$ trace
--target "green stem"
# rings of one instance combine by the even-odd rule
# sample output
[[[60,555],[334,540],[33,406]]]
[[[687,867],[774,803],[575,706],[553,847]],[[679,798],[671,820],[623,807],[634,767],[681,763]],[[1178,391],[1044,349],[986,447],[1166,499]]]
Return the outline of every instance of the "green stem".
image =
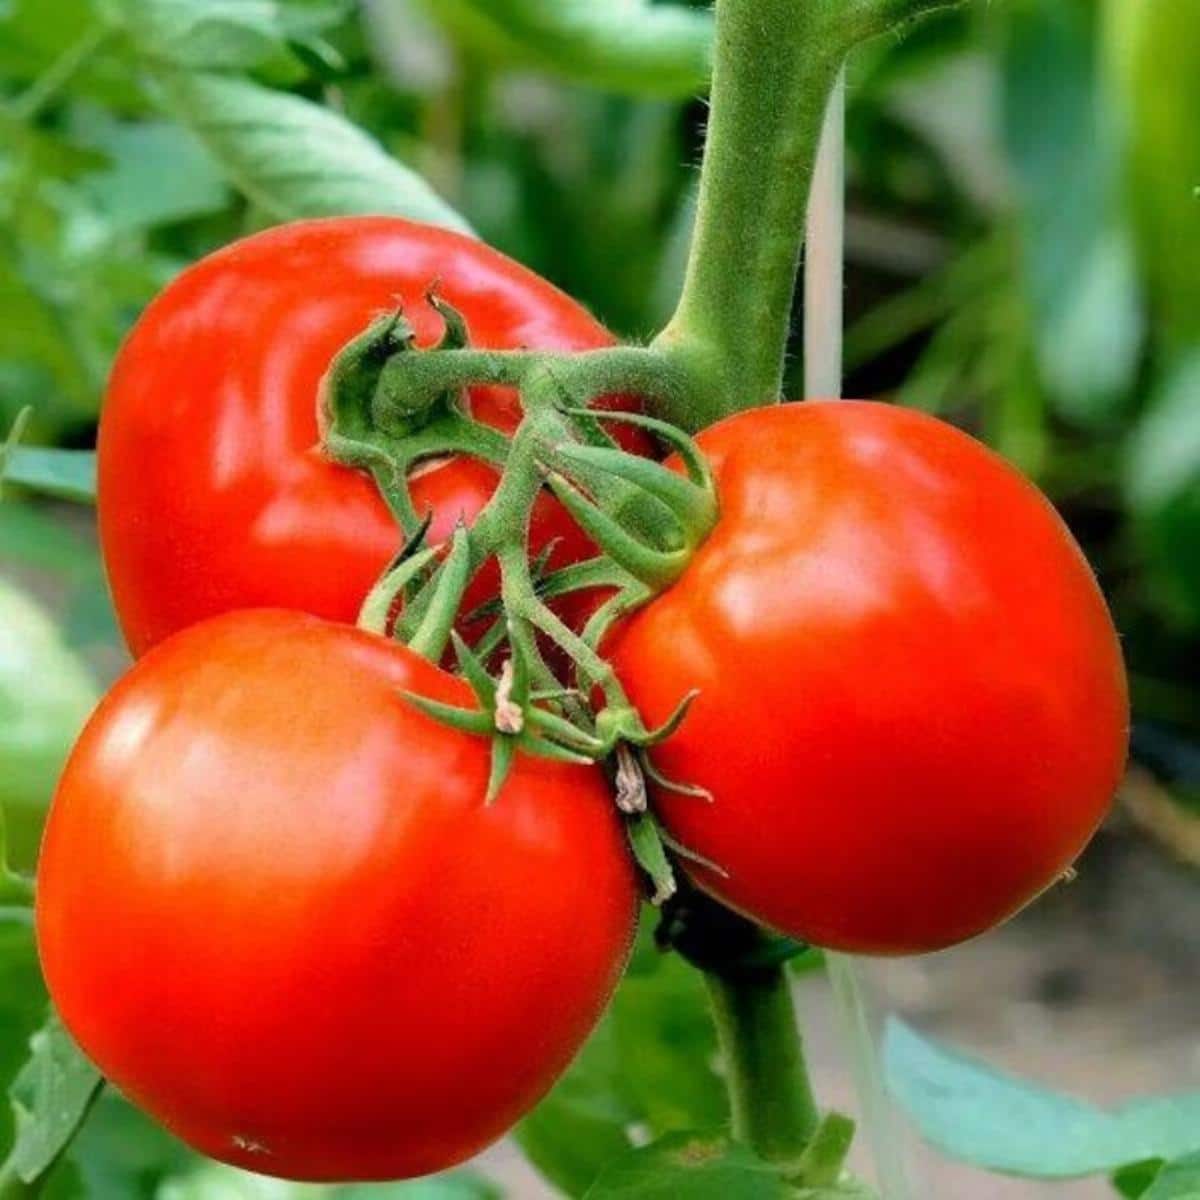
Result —
[[[718,0],[716,57],[712,93],[712,114],[703,166],[696,225],[680,304],[658,344],[682,360],[691,372],[711,381],[702,402],[687,411],[663,410],[660,415],[692,431],[740,409],[775,402],[780,395],[809,186],[828,96],[849,45],[829,19],[831,0]]]
[[[851,49],[936,9],[952,7],[959,0],[716,0],[717,25],[711,118],[702,171],[696,222],[682,294],[675,313],[656,344],[698,384],[686,396],[656,401],[655,412],[691,433],[731,413],[780,400],[806,207],[829,94]]]
[[[733,971],[710,969],[705,974],[724,1063],[731,1106],[733,1135],[769,1161],[792,1165],[799,1160],[819,1125],[819,1115],[808,1075],[791,992],[785,970],[781,966]]]
[[[448,391],[484,384],[524,388],[535,375],[550,379],[574,404],[585,408],[600,397],[622,394],[642,395],[662,407],[683,407],[695,402],[693,380],[670,358],[654,350],[636,346],[619,346],[574,354],[512,350],[450,349],[398,354],[381,375],[375,392],[378,411],[386,419],[403,416],[428,408]]]

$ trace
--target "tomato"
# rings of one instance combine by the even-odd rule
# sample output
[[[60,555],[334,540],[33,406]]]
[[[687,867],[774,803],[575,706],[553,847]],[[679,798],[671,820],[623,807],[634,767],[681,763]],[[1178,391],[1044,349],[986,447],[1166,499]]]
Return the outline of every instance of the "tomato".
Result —
[[[1104,817],[1123,770],[1129,709],[1121,654],[1109,614],[1085,559],[1047,500],[1009,465],[969,437],[928,416],[872,402],[814,402],[740,414],[704,432],[698,442],[714,467],[722,509],[718,525],[677,583],[617,632],[612,650],[618,674],[649,721],[661,721],[690,688],[701,692],[681,730],[654,754],[666,775],[710,789],[712,803],[660,789],[654,800],[672,835],[721,869],[695,869],[696,880],[716,897],[773,928],[819,945],[870,954],[923,952],[949,946],[997,925],[1050,886],[1072,863]]]
[[[611,335],[574,301],[498,252],[460,235],[384,216],[298,222],[257,234],[214,254],[183,273],[148,307],[118,357],[105,401],[99,439],[99,520],[104,555],[121,628],[135,655],[189,624],[234,608],[281,606],[352,622],[367,592],[400,546],[399,530],[369,477],[331,463],[319,451],[316,413],[318,385],[336,352],[380,313],[401,304],[423,345],[439,338],[442,323],[425,298],[432,286],[467,319],[473,343],[481,347],[580,351],[611,345]],[[477,461],[452,459],[420,470],[413,489],[418,511],[433,510],[432,540],[444,540],[461,517],[469,522],[492,495],[497,473]],[[534,515],[535,552],[559,538],[551,565],[580,560],[594,551],[567,516],[547,495]],[[509,432],[519,420],[519,401],[509,389],[481,388],[471,392],[470,405],[480,419]],[[617,431],[627,447],[649,453],[650,441],[625,425]],[[495,571],[478,583],[471,602],[484,602],[497,590]]]
[[[181,632],[141,659],[102,702],[69,760],[51,810],[40,865],[36,918],[44,972],[58,1011],[85,1051],[127,1096],[203,1153],[263,1173],[302,1179],[379,1179],[426,1174],[465,1159],[502,1133],[542,1096],[591,1030],[617,981],[631,942],[636,906],[635,877],[601,770],[520,755],[498,799],[485,804],[490,743],[429,720],[401,695],[408,690],[457,706],[471,703],[467,685],[391,641],[295,612],[265,610],[224,615]]]

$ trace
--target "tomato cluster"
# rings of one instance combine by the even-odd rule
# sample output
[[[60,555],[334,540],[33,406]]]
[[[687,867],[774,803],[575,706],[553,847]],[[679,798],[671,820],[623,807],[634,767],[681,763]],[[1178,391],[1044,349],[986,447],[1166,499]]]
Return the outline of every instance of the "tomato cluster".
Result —
[[[459,236],[375,217],[303,223],[251,237],[188,270],[149,309],[120,355],[104,414],[100,442],[100,529],[117,611],[137,663],[100,706],[67,764],[46,831],[39,872],[38,929],[47,980],[65,1022],[99,1065],[128,1095],[205,1153],[268,1173],[307,1179],[388,1178],[426,1173],[462,1160],[502,1133],[546,1091],[594,1025],[624,966],[637,910],[637,883],[603,769],[521,754],[499,798],[487,804],[489,742],[432,719],[407,696],[471,708],[467,684],[394,642],[350,627],[368,589],[398,548],[398,528],[368,479],[321,456],[316,419],[317,388],[337,350],[382,310],[402,303],[424,344],[440,333],[430,287],[463,314],[479,346],[574,351],[608,346],[610,335],[567,297],[495,252]],[[702,888],[764,925],[821,945],[881,955],[941,949],[1001,923],[1066,871],[1104,815],[1123,765],[1128,706],[1119,647],[1103,599],[1071,535],[1034,487],[981,445],[937,420],[881,404],[819,402],[746,412],[699,435],[721,499],[720,522],[677,582],[614,631],[604,649],[647,724],[664,720],[687,692],[700,693],[680,729],[652,753],[657,770],[709,795],[651,787],[652,806],[674,840],[711,865],[680,859]],[[411,486],[436,540],[477,515],[497,483],[494,469],[457,456],[424,469]],[[565,565],[595,550],[549,495],[536,508],[530,547]],[[520,418],[514,393],[482,387],[468,397],[474,417],[508,433]],[[473,582],[475,601],[495,594],[495,575]]]

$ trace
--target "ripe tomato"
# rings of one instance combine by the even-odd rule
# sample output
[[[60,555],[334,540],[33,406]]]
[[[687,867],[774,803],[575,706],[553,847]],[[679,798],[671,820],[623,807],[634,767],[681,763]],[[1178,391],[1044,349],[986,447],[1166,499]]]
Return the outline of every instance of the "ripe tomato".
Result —
[[[319,382],[336,353],[377,314],[401,304],[423,345],[440,337],[441,322],[424,297],[431,285],[466,317],[474,345],[574,351],[605,347],[614,340],[584,309],[539,277],[477,241],[395,218],[356,217],[294,223],[249,237],[203,260],[176,279],[147,309],[117,358],[102,416],[99,444],[99,529],[114,601],[126,639],[136,655],[188,624],[233,609],[264,606],[296,608],[334,620],[353,621],[368,590],[400,546],[400,532],[369,477],[331,463],[319,453],[316,411]],[[433,510],[432,541],[444,540],[460,518],[471,521],[492,494],[497,473],[477,461],[453,459],[422,471],[413,488],[418,511]],[[548,495],[534,514],[535,552],[557,538],[553,567],[587,557],[593,548]],[[469,399],[477,417],[510,432],[519,418],[519,401],[509,389],[480,388]],[[629,448],[649,452],[652,443],[640,432],[623,425],[616,432]],[[497,589],[495,573],[478,582],[470,601],[481,604]]]
[[[616,983],[630,946],[636,906],[635,878],[601,771],[520,756],[499,798],[485,805],[489,743],[431,721],[401,696],[404,689],[459,706],[470,702],[467,685],[390,641],[299,613],[266,610],[228,614],[182,631],[136,664],[104,700],[73,751],[52,807],[40,863],[36,923],[45,976],[61,1016],[87,1053],[128,1096],[205,1154],[268,1174],[305,1179],[375,1179],[420,1175],[452,1165],[498,1137],[543,1095],[589,1033]]]
[[[816,402],[745,413],[709,429],[698,438],[716,473],[723,515],[680,580],[616,634],[614,663],[632,698],[651,722],[661,720],[690,688],[701,692],[681,730],[654,754],[665,774],[710,789],[712,803],[661,790],[655,799],[672,835],[724,870],[696,869],[697,881],[721,900],[772,927],[823,946],[874,954],[925,952],[960,942],[1008,918],[1055,881],[1077,856],[1105,814],[1122,772],[1127,736],[1127,694],[1120,648],[1106,607],[1085,559],[1050,505],[1025,478],[973,439],[926,415],[874,403]]]

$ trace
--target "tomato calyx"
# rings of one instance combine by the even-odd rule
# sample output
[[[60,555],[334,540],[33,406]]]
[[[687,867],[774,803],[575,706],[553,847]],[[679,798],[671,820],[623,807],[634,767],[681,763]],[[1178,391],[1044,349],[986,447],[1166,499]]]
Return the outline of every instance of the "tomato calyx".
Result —
[[[421,525],[407,484],[420,463],[454,454],[463,454],[503,467],[509,444],[501,433],[469,417],[463,388],[418,380],[413,369],[404,370],[405,386],[400,389],[388,382],[400,363],[422,364],[426,358],[418,352],[412,325],[399,309],[375,320],[337,355],[319,386],[318,423],[323,451],[336,462],[371,474],[406,536],[411,537]],[[426,298],[444,318],[446,333],[436,350],[453,352],[466,336],[465,320],[432,294]]]
[[[460,708],[411,692],[402,693],[407,701],[440,723],[491,740],[492,754],[486,801],[489,805],[497,799],[511,770],[517,750],[553,760],[579,764],[592,764],[600,747],[598,740],[537,702],[544,698],[532,689],[528,662],[519,650],[505,660],[498,679],[492,678],[482,661],[456,630],[451,635],[459,671],[475,695],[478,708]]]
[[[720,869],[671,839],[649,808],[647,781],[704,800],[704,790],[666,780],[649,758],[650,750],[678,730],[695,696],[687,695],[660,726],[647,726],[600,650],[612,626],[676,581],[719,519],[716,488],[707,462],[685,432],[649,416],[591,408],[605,396],[675,386],[656,352],[621,347],[574,356],[471,349],[466,321],[448,305],[429,295],[444,324],[444,336],[434,348],[420,349],[402,312],[381,317],[342,351],[327,374],[320,400],[324,452],[345,465],[371,471],[406,534],[405,546],[367,598],[359,618],[363,628],[398,639],[431,661],[440,661],[450,643],[478,706],[461,709],[411,695],[407,699],[433,719],[492,741],[488,803],[500,794],[518,751],[563,761],[604,763],[634,856],[649,880],[653,903],[664,904],[677,890],[672,855],[691,860],[719,873]],[[468,528],[460,523],[446,545],[427,546],[430,521],[419,516],[407,487],[412,468],[426,458],[444,453],[480,458],[502,469],[496,491]],[[528,547],[534,504],[549,490],[598,549],[595,558],[550,571],[548,548],[535,557]],[[482,385],[512,387],[519,392],[521,420],[510,438],[474,419],[467,402],[468,389]],[[625,423],[676,451],[681,471],[623,450],[607,427],[609,421]],[[610,593],[577,628],[566,624],[549,602],[600,588]],[[479,571],[494,561],[501,582],[499,598],[464,615],[464,597]],[[491,619],[469,645],[461,631]],[[557,652],[553,669],[542,650],[547,645]]]

